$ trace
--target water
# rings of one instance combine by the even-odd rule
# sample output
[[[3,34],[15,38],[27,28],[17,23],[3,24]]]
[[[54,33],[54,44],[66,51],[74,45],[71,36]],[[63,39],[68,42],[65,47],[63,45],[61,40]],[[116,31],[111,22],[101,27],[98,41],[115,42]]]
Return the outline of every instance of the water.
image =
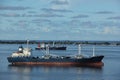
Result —
[[[120,46],[96,46],[96,48],[95,50],[96,54],[101,54],[105,56],[105,59],[104,57],[103,61],[105,65],[101,68],[97,68],[81,67],[54,67],[36,66],[32,67],[28,66],[9,66],[9,63],[7,61],[7,57],[11,55],[12,52],[16,51],[19,45],[20,44],[0,44],[0,80],[39,80],[37,79],[42,80],[120,80]],[[49,51],[52,53],[56,55],[73,55],[77,53],[77,46],[73,45],[67,45],[67,50],[65,51]],[[86,55],[92,55],[92,46],[88,45],[86,46],[82,46],[82,53]],[[38,56],[40,56],[44,54],[40,51],[38,51],[33,49],[38,45],[32,44],[30,46],[33,50],[33,55]],[[25,47],[26,47],[26,45],[22,45]]]

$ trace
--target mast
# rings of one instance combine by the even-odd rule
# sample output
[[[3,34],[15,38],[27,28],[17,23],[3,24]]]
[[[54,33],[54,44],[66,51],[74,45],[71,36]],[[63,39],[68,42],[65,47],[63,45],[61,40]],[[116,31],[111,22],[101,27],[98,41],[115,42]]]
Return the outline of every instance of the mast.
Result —
[[[95,46],[93,46],[93,56],[95,56]]]
[[[40,48],[40,43],[38,43],[38,48]]]
[[[78,48],[78,55],[81,55],[81,45],[79,43]]]
[[[26,52],[22,52],[27,56],[32,56],[31,49],[29,47],[29,40],[27,40],[27,47],[24,51]]]
[[[29,47],[28,48],[29,45],[29,40],[27,40],[27,50]]]
[[[55,42],[53,41],[53,48],[55,45],[54,46]]]
[[[46,45],[46,55],[49,55],[49,45]]]

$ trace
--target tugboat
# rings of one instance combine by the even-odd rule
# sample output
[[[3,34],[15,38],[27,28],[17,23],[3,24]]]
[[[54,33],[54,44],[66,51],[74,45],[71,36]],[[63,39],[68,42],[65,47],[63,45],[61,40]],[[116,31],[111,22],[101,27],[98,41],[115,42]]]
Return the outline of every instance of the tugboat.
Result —
[[[53,46],[49,46],[49,49],[52,50],[66,50],[66,47],[64,46],[55,46],[53,41]],[[45,44],[44,43],[40,44],[40,42],[37,47],[36,46],[35,50],[41,50],[46,49]]]
[[[12,56],[7,57],[8,62],[12,64],[13,65],[32,65],[36,66],[34,65],[49,66],[82,66],[97,67],[101,67],[105,64],[102,62],[102,60],[104,57],[103,55],[95,56],[94,52],[94,48],[93,51],[93,55],[90,57],[86,57],[81,54],[81,47],[79,44],[78,54],[73,56],[56,56],[49,53],[49,46],[46,46],[46,52],[44,56],[40,57],[36,57],[32,56],[31,52],[31,48],[30,50],[27,46],[27,48],[21,48],[20,46],[18,52],[13,53]]]

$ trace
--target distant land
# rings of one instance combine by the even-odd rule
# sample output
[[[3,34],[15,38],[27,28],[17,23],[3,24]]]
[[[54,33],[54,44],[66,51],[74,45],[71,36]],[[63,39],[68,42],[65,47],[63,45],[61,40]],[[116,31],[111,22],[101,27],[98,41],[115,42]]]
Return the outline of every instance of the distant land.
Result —
[[[41,43],[50,44],[54,44],[52,43],[57,44],[85,44],[98,45],[120,45],[120,41],[88,41],[74,40],[29,40],[29,44],[36,44]],[[27,40],[0,40],[0,44],[26,44]]]

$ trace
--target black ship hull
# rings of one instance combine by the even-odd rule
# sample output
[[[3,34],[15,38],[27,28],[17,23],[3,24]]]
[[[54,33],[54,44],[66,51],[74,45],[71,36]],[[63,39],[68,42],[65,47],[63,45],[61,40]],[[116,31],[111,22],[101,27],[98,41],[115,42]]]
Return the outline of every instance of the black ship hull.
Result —
[[[50,58],[48,59],[36,57],[10,57],[6,58],[9,60],[7,61],[14,65],[38,65],[53,66],[89,66],[93,67],[91,66],[98,67],[102,67],[104,65],[102,61],[102,60],[104,56],[95,56],[93,57],[83,58],[79,59],[68,57],[66,57],[62,58],[64,57],[60,58],[62,57],[56,58]]]
[[[66,47],[49,47],[50,50],[66,50]],[[42,50],[47,48],[42,48],[38,47],[34,49],[38,50]]]

